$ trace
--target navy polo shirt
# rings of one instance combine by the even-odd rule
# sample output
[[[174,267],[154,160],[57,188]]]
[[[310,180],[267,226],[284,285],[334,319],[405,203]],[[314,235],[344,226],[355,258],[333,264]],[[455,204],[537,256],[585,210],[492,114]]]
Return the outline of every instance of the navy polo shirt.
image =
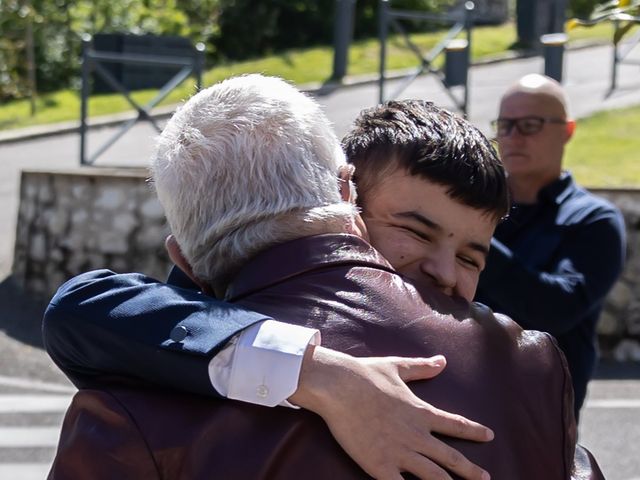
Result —
[[[622,271],[625,251],[625,230],[622,215],[616,207],[575,184],[570,173],[564,171],[562,176],[539,192],[537,204],[514,204],[508,218],[497,227],[485,268],[481,276],[476,299],[497,311],[509,315],[524,328],[549,332],[556,338],[565,354],[572,375],[576,401],[576,416],[584,400],[587,384],[592,375],[597,358],[596,325],[606,296]]]

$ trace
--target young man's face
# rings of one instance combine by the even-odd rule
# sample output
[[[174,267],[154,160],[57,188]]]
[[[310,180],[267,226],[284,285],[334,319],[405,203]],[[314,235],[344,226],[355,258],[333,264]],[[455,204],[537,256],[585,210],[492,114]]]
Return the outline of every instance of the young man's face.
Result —
[[[492,236],[497,223],[492,216],[450,198],[446,192],[447,188],[416,176],[411,176],[403,169],[398,169],[391,175],[384,178],[367,192],[362,216],[366,224],[371,243],[391,264],[396,270],[417,284],[428,284],[439,289],[448,295],[456,295],[471,301],[475,294],[480,273],[484,267]]]

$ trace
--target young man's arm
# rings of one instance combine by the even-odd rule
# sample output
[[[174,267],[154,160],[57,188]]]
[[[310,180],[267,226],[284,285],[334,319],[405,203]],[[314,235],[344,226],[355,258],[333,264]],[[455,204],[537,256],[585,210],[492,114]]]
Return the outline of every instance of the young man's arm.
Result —
[[[260,340],[260,323],[267,319],[263,316],[210,298],[194,290],[167,285],[137,274],[117,275],[106,270],[79,275],[62,286],[49,305],[43,323],[45,347],[56,363],[79,387],[88,386],[103,374],[125,376],[199,394],[220,396],[212,383],[212,367],[231,338],[238,345],[248,338],[245,346],[270,349],[277,342]],[[437,375],[444,367],[444,362],[425,359],[360,359],[312,345],[303,349],[294,377],[291,401],[322,416],[328,424],[337,440],[362,468],[376,478],[399,478],[400,471],[409,471],[421,478],[449,478],[441,467],[470,479],[481,479],[484,472],[442,441],[433,436],[431,432],[478,441],[488,440],[491,434],[487,429],[461,417],[437,410],[413,395],[404,382]],[[274,405],[285,399],[270,394],[273,382],[263,382],[248,397],[236,396],[246,401],[264,404],[267,396]],[[246,335],[247,327],[253,328],[254,334]],[[239,378],[252,375],[234,375]]]
[[[98,377],[106,375],[121,375],[152,383],[209,396],[220,396],[210,381],[208,363],[231,338],[245,328],[267,319],[264,315],[249,311],[211,299],[195,290],[167,285],[140,274],[116,274],[106,269],[78,275],[61,286],[50,302],[43,319],[43,336],[45,347],[53,360],[77,387],[86,388]]]

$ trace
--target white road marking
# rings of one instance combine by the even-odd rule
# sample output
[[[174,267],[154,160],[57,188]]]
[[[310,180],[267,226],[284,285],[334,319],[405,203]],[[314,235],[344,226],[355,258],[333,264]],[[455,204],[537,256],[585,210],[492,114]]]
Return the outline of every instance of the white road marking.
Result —
[[[0,479],[33,480],[43,480],[47,475],[50,469],[50,464],[42,463],[5,463],[0,465]]]
[[[0,448],[14,448],[37,447],[56,447],[58,443],[60,432],[60,427],[0,427]]]
[[[640,399],[601,399],[597,400],[590,400],[585,403],[585,408],[614,409],[621,409],[640,408]]]
[[[4,376],[0,375],[0,386],[5,386],[29,389],[34,389],[48,392],[61,393],[75,393],[76,389],[72,386],[47,382],[45,382],[23,378]]]
[[[9,394],[5,395],[0,395],[0,413],[27,413],[50,412],[64,412],[68,407],[72,399],[72,395],[20,395]]]

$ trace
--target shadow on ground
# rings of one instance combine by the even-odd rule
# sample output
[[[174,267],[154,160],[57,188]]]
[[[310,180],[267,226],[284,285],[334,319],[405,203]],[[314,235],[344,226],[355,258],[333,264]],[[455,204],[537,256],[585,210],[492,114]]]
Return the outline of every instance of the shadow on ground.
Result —
[[[34,298],[25,293],[18,285],[11,275],[0,281],[0,330],[4,331],[7,335],[23,343],[36,347],[42,348],[41,326],[42,316],[49,301]]]
[[[640,379],[640,362],[619,362],[611,360],[602,360],[597,367],[594,378],[600,380],[635,380]]]

